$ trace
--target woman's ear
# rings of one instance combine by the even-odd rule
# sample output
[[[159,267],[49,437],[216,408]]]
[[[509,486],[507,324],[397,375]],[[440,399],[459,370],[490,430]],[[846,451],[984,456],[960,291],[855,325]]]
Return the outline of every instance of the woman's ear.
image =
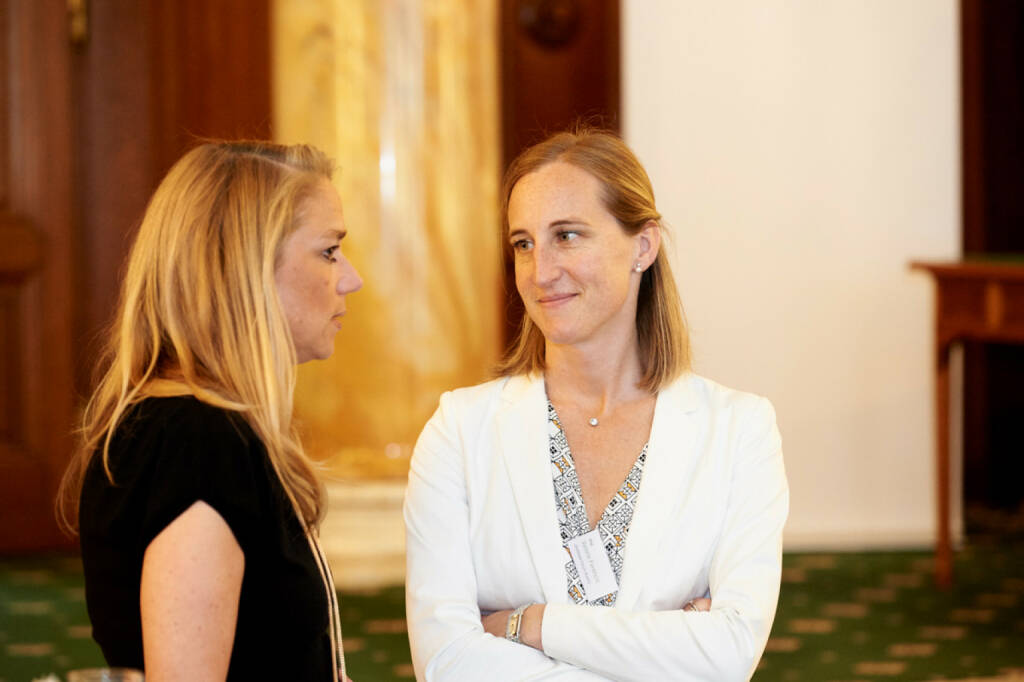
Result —
[[[645,270],[653,264],[659,251],[661,243],[661,233],[660,226],[655,220],[649,220],[638,233],[634,235],[636,246],[635,262],[640,264],[644,270]]]

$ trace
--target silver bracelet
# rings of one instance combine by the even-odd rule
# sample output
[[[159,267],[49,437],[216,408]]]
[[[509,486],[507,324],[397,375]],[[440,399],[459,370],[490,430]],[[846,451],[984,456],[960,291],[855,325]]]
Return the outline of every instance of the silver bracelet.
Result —
[[[521,627],[524,611],[533,604],[525,604],[518,607],[510,614],[506,623],[505,638],[516,643],[521,643],[520,636]]]

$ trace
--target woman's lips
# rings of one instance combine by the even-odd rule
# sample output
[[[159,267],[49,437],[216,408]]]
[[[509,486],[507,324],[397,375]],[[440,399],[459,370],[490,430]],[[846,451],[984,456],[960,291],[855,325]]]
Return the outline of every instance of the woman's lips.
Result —
[[[557,306],[570,300],[577,295],[573,293],[569,293],[565,294],[557,294],[540,297],[536,299],[539,304],[543,306]]]

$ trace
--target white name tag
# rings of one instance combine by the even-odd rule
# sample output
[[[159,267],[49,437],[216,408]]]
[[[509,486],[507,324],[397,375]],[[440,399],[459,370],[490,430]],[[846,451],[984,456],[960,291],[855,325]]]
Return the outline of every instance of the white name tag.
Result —
[[[568,546],[572,560],[581,579],[585,599],[591,601],[598,599],[616,591],[618,587],[612,567],[603,546],[599,530],[596,529],[569,541]]]

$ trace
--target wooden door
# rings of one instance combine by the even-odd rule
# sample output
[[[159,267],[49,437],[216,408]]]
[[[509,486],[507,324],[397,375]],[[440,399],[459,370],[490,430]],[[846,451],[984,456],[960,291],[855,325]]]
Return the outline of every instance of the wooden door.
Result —
[[[620,25],[619,0],[501,0],[500,26],[503,169],[526,147],[577,122],[583,122],[618,130],[620,109]],[[516,337],[524,310],[515,286],[511,251],[503,249],[504,286],[502,303],[505,347]]]
[[[58,530],[53,511],[54,493],[72,445],[71,428],[74,402],[71,323],[72,297],[71,125],[67,6],[58,0],[8,0],[0,5],[0,551],[28,551],[70,544]]]
[[[60,0],[4,0],[0,2],[0,402],[0,553],[24,552],[73,546],[74,541],[57,530],[53,496],[74,445],[73,429],[77,409],[90,391],[101,337],[115,306],[123,258],[148,197],[169,166],[199,137],[270,136],[269,0],[109,0],[90,4]],[[71,7],[87,8],[73,36]]]
[[[86,38],[72,48],[72,97],[74,104],[76,249],[75,361],[77,394],[88,395],[96,378],[96,364],[104,329],[113,315],[124,259],[134,230],[155,187],[172,164],[200,138],[270,137],[270,0],[107,0],[90,3]]]
[[[1019,41],[1024,24],[1024,5],[1016,0],[961,0],[960,15],[961,45],[961,93],[963,248],[966,253],[1019,259],[1024,250],[1024,125],[1024,92],[1021,75],[1024,68],[1024,45]],[[997,532],[1011,523],[1000,516],[1024,511],[1024,489],[1020,484],[1024,471],[1024,433],[1020,428],[1020,416],[1024,410],[1024,346],[965,342],[964,347],[964,447],[963,492],[967,534]]]

